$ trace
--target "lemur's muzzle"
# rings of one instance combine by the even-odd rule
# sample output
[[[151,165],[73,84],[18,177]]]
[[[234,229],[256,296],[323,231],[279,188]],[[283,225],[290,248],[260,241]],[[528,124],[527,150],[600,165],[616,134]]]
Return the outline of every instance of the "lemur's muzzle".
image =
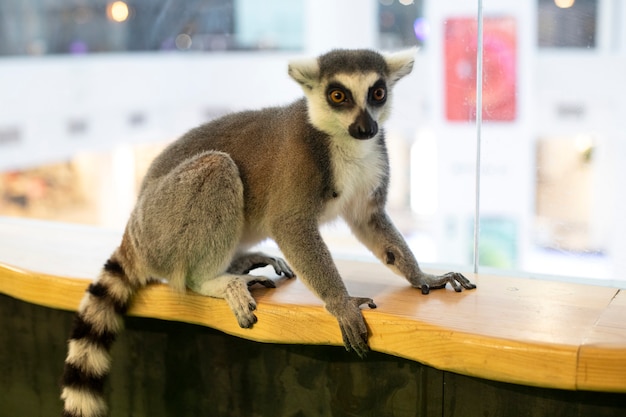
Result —
[[[363,140],[373,138],[377,134],[378,130],[378,126],[376,121],[372,118],[367,110],[362,110],[359,115],[356,119],[349,127],[349,133],[353,138]]]

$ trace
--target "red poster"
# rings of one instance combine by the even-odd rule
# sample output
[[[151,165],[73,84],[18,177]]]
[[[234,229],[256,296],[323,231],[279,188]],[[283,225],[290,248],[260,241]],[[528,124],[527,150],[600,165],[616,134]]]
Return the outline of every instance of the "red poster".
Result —
[[[484,19],[483,36],[483,94],[482,117],[484,121],[513,121],[516,117],[516,23],[513,17],[491,17]],[[474,121],[476,116],[476,66],[477,44],[477,21],[473,18],[453,18],[445,21],[445,97],[446,119],[450,121]]]

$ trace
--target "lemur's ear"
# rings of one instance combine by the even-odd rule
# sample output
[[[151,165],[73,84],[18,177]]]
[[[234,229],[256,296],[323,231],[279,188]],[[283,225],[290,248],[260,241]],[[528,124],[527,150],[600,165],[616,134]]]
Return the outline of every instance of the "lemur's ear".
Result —
[[[419,48],[415,47],[409,49],[384,55],[385,60],[388,66],[390,73],[390,77],[392,84],[396,82],[411,72],[412,70],[416,54]]]
[[[319,64],[317,58],[306,58],[302,59],[298,59],[290,61],[288,67],[288,74],[304,88],[310,90],[319,83]]]

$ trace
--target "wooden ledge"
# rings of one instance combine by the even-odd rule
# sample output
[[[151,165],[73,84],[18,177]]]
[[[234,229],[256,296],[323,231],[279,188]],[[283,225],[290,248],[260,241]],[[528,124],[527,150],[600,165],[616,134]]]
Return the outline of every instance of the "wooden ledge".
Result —
[[[363,311],[370,330],[371,349],[417,361],[439,369],[492,380],[552,388],[626,393],[626,293],[613,288],[485,275],[470,276],[478,285],[478,290],[459,293],[447,289],[424,296],[379,264],[339,260],[337,264],[352,295],[371,296],[378,305],[377,309]],[[89,227],[0,218],[0,292],[27,302],[58,309],[75,310],[88,284],[117,244],[120,234]],[[196,295],[174,293],[165,285],[152,285],[138,295],[129,311],[131,315],[200,324],[240,337],[262,342],[294,344],[343,344],[336,320],[324,310],[322,303],[297,279],[289,280],[279,278],[276,289],[254,288],[253,293],[258,302],[258,322],[253,329],[240,329],[225,301]]]

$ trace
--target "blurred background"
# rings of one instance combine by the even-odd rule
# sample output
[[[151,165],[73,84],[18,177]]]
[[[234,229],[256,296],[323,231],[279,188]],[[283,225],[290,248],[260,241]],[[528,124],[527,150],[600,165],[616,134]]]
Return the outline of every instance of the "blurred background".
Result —
[[[420,45],[414,72],[397,85],[393,115],[386,128],[392,168],[389,209],[423,265],[472,269],[476,191],[475,182],[477,137],[476,99],[482,93],[479,271],[545,277],[626,286],[626,129],[626,4],[621,0],[490,0],[484,8],[482,92],[476,93],[477,3],[465,0],[192,0],[0,0],[0,216],[13,216],[123,228],[145,169],[156,154],[188,129],[231,111],[286,104],[302,96],[298,86],[286,74],[288,59],[322,53],[330,49],[364,47],[390,51]],[[339,255],[366,257],[366,252],[339,221],[324,232],[333,250]]]

